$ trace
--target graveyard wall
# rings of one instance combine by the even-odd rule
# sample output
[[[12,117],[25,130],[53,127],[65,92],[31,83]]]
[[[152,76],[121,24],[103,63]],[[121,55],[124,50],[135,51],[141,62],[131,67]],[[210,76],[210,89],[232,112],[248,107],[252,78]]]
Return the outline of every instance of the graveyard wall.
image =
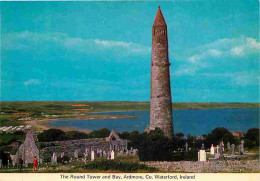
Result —
[[[158,169],[162,171],[173,172],[180,172],[201,173],[214,173],[223,172],[230,173],[249,172],[253,172],[258,173],[259,171],[259,160],[248,160],[244,161],[232,160],[221,161],[216,161],[201,162],[195,161],[197,162],[191,161],[182,161],[176,162],[178,161],[172,162],[142,162],[145,164],[150,167],[153,167]]]

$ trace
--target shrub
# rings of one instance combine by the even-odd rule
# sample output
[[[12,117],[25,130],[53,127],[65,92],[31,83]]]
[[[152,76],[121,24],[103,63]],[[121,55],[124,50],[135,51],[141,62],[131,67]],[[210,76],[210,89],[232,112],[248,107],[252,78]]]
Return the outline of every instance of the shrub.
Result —
[[[184,153],[184,160],[189,161],[197,161],[198,157],[198,150],[196,149],[192,149]]]

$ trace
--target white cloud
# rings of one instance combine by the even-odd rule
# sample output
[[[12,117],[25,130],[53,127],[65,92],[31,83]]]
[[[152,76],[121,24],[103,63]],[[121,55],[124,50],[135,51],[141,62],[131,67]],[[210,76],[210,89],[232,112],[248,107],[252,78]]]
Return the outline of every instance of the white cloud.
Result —
[[[239,56],[244,55],[244,47],[242,46],[237,46],[239,47],[232,48],[231,51],[232,55]]]
[[[259,54],[260,48],[260,43],[255,39],[242,36],[241,38],[227,39],[228,38],[218,40],[214,42],[198,47],[193,50],[193,54],[187,58],[189,62],[196,63],[204,59],[213,58],[231,58],[233,57],[238,58],[242,58],[249,55],[255,54]]]
[[[222,52],[218,50],[214,49],[211,49],[208,51],[209,55],[216,56],[216,57],[221,56]]]
[[[57,32],[51,33],[37,33],[25,31],[20,33],[11,33],[2,35],[2,41],[1,45],[3,50],[14,49],[34,49],[41,50],[41,46],[45,48],[51,48],[49,49],[55,48],[55,46],[63,47],[63,48],[71,50],[78,51],[82,53],[99,53],[105,51],[109,51],[116,56],[139,55],[148,55],[151,48],[143,45],[131,42],[118,41],[110,40],[90,39],[86,39],[77,37],[71,37],[64,33]]]
[[[104,46],[109,47],[128,47],[132,45],[134,43],[130,42],[130,43],[119,41],[108,41],[96,39],[94,40],[95,44]]]
[[[200,75],[208,77],[217,78],[215,77],[222,78],[229,78],[231,84],[243,87],[250,85],[259,85],[260,77],[259,75],[258,77],[258,72],[254,72],[253,71],[249,72],[243,72],[225,73],[206,73],[200,74]]]
[[[24,86],[36,85],[40,83],[40,80],[38,79],[30,79],[24,82]]]

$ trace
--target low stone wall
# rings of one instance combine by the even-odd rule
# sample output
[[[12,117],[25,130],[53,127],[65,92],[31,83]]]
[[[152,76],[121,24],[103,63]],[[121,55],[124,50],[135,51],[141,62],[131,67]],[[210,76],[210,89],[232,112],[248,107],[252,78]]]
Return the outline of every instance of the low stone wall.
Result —
[[[251,160],[243,161],[231,160],[227,160],[225,161],[218,161],[198,162],[189,161],[169,162],[142,162],[145,164],[150,167],[153,167],[158,169],[162,171],[173,172],[181,172],[200,173],[212,173],[225,172],[229,173],[250,172],[254,172],[258,173],[260,172],[259,168],[260,164],[259,160]]]

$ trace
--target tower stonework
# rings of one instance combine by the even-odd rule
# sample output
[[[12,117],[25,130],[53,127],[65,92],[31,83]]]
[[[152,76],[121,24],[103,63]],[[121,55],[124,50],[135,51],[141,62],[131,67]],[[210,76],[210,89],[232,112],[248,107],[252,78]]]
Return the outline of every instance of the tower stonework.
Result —
[[[168,54],[168,43],[167,26],[161,11],[160,6],[159,7],[152,28],[152,49],[151,72],[150,107],[150,124],[147,128],[146,131],[154,130],[157,127],[161,129],[168,138],[172,138],[173,132],[172,107],[171,91],[170,80],[170,75],[169,68],[170,64]]]

